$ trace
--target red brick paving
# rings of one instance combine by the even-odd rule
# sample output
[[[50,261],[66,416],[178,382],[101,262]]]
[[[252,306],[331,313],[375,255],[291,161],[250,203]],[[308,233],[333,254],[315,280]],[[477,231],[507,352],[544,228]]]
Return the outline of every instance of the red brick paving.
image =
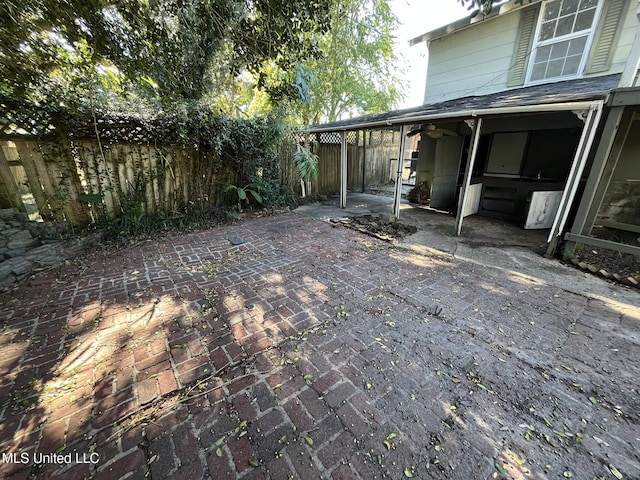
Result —
[[[604,299],[585,298],[517,274],[439,257],[423,257],[345,229],[289,213],[191,234],[167,236],[117,251],[91,254],[74,263],[43,274],[0,295],[0,452],[5,453],[0,469],[1,478],[146,478],[339,479],[406,478],[405,470],[420,478],[498,478],[504,472],[521,479],[564,478],[612,478],[611,464],[627,478],[640,478],[639,308]],[[62,454],[62,460],[35,466],[37,454]],[[9,462],[8,453],[25,454],[25,463]],[[234,235],[246,242],[235,247],[227,240]],[[95,462],[77,463],[91,453]]]

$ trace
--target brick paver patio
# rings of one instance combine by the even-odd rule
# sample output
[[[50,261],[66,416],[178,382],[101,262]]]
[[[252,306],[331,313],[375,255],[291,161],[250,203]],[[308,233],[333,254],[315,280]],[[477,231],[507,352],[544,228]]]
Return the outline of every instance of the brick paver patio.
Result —
[[[117,252],[95,252],[61,268],[37,276],[0,296],[0,477],[73,479],[162,478],[324,479],[423,478],[471,479],[640,478],[640,308],[605,298],[586,298],[522,275],[437,256],[421,256],[361,234],[292,213],[243,221],[236,225],[134,244]]]

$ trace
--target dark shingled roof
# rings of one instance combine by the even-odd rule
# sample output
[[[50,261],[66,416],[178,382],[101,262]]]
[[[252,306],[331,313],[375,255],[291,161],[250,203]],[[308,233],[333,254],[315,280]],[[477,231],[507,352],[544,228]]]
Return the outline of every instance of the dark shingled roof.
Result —
[[[486,115],[490,115],[491,109],[524,107],[599,100],[604,99],[608,93],[617,88],[621,74],[584,78],[543,84],[508,90],[486,95],[465,97],[401,110],[397,110],[379,114],[371,114],[344,120],[312,126],[310,132],[350,130],[349,129],[382,127],[389,125],[411,124],[418,120],[427,122],[430,115],[436,118],[461,119],[470,117],[470,112],[481,111]]]

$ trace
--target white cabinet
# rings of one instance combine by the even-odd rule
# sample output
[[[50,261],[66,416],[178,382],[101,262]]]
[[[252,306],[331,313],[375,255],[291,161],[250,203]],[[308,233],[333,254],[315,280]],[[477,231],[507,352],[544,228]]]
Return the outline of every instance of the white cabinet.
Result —
[[[551,228],[560,204],[563,191],[535,191],[531,193],[531,198],[529,203],[527,216],[524,229],[544,229]]]

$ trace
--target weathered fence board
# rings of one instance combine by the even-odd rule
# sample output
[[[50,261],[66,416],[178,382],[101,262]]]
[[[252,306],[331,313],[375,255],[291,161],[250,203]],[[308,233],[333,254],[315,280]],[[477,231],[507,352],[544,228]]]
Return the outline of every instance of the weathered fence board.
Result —
[[[22,200],[20,189],[9,164],[9,162],[12,157],[10,152],[11,150],[7,144],[9,142],[0,142],[0,208],[6,208],[11,207],[16,208],[22,212],[26,212],[26,208]]]
[[[390,162],[392,157],[397,155],[397,146],[390,144],[374,145],[376,146],[349,144],[347,148],[347,188],[351,190],[362,190],[371,185],[387,183],[390,179]],[[318,148],[319,164],[319,179],[314,183],[313,194],[333,194],[338,192],[340,187],[340,158],[341,146],[337,144],[320,144]]]

